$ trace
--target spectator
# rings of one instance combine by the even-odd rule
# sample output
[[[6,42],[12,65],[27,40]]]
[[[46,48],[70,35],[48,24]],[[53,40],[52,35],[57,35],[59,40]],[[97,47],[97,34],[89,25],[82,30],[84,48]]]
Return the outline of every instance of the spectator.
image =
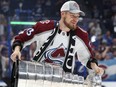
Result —
[[[10,14],[9,10],[10,12],[10,0],[3,0],[0,4],[1,4],[1,8],[0,6],[2,12],[5,16],[9,16]]]
[[[110,46],[112,45],[112,39],[113,39],[110,31],[108,31],[102,36],[104,37],[102,37],[105,42],[106,40],[107,45]]]
[[[4,15],[2,14],[0,14],[0,36],[5,34],[5,31],[4,31],[7,24],[7,21]]]
[[[114,37],[113,42],[111,49],[113,56],[113,58],[116,58],[116,37],[115,39]]]
[[[42,2],[38,0],[36,4],[34,10],[33,8],[33,13],[32,14],[36,20],[41,20],[41,19],[43,16],[44,15],[42,7]]]
[[[110,50],[110,46],[107,46],[107,41],[106,40],[102,40],[102,42],[99,46],[98,50],[101,55],[101,60],[105,60],[110,59],[112,58],[112,54]]]
[[[9,65],[8,67],[9,63],[8,60],[9,62],[8,55],[8,49],[5,45],[1,45],[0,48],[0,55],[2,68],[2,79],[8,86],[6,87],[10,87],[10,77],[9,74],[10,76],[9,71]]]
[[[116,60],[116,46],[113,46],[112,49],[113,54],[113,58],[115,58]]]
[[[45,9],[44,10],[45,16],[50,17],[52,16],[52,12],[51,8],[52,10],[51,0],[46,0],[45,5]]]
[[[92,35],[98,36],[98,35],[102,34],[102,31],[99,23],[96,21],[97,22],[92,22],[89,26],[91,36]]]
[[[30,59],[31,61],[34,56],[35,51],[37,46],[36,43],[37,42],[35,42],[31,44],[30,47],[29,51]]]
[[[100,17],[100,13],[96,5],[94,5],[93,8],[92,13],[92,17],[96,19],[98,19]]]

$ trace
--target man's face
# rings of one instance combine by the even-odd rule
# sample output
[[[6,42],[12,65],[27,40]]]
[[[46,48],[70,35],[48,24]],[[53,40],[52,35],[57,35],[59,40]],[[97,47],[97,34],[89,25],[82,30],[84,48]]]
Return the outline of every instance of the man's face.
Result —
[[[63,21],[65,25],[69,28],[74,30],[75,28],[76,30],[76,26],[80,15],[79,13],[75,13],[65,12],[63,17]]]

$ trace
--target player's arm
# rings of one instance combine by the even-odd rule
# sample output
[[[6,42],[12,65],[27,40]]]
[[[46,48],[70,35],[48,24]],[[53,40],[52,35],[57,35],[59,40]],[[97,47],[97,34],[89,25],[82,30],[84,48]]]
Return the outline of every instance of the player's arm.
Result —
[[[17,58],[20,60],[21,60],[21,51],[24,45],[24,43],[30,40],[30,42],[33,37],[34,37],[35,29],[31,28],[28,28],[22,31],[17,35],[13,38],[12,43],[12,47],[13,53],[11,55],[11,59],[15,62]]]
[[[12,43],[12,47],[13,53],[11,54],[11,58],[15,63],[17,58],[20,60],[21,60],[21,51],[23,47],[25,42],[32,39],[34,35],[34,29],[32,28],[27,28],[29,29],[25,29],[25,30],[20,32],[18,35],[13,38]]]
[[[23,48],[28,45],[29,45],[33,42],[37,40],[38,40],[38,38],[34,38],[34,36],[43,32],[54,28],[54,21],[46,20],[47,21],[42,21],[35,23],[37,24],[32,27],[33,28],[28,28],[22,31],[17,35],[15,36],[12,42],[12,46],[13,52],[11,55],[11,59],[15,62],[17,57],[19,58],[17,59],[21,59],[21,52],[22,48]]]
[[[86,43],[87,46],[89,50],[91,55],[89,60],[88,61],[86,66],[90,69],[94,70],[96,74],[103,75],[104,71],[103,69],[98,66],[98,62],[96,58],[95,57],[95,53],[93,49],[94,49],[91,42],[90,42],[88,37],[88,33],[86,33],[85,36],[87,38],[85,43]]]
[[[12,54],[11,53],[11,58],[13,62],[16,62],[16,58],[19,58],[17,59],[21,60],[21,50],[20,52],[21,47],[20,46],[16,46]]]

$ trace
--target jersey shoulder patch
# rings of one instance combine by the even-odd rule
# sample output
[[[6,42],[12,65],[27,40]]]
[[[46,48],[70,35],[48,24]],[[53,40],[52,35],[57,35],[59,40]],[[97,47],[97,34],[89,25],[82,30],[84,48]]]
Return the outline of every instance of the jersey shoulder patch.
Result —
[[[46,31],[53,30],[55,27],[55,21],[53,20],[43,20],[45,21],[40,21],[36,23],[37,24],[32,27],[36,30],[36,33],[40,33]]]

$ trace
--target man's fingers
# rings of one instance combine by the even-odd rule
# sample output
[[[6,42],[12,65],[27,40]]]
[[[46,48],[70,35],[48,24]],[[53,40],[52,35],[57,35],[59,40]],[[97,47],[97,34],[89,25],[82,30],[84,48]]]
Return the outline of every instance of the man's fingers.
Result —
[[[99,69],[97,73],[98,75],[102,76],[104,73],[104,69],[100,68]]]
[[[15,62],[16,62],[16,56],[17,55],[13,54],[11,56],[12,61]]]
[[[20,53],[18,54],[13,53],[11,56],[12,61],[15,62],[16,62],[17,58],[20,60],[21,60],[21,54]]]
[[[105,70],[101,68],[101,74],[100,72],[101,76],[104,74]]]

